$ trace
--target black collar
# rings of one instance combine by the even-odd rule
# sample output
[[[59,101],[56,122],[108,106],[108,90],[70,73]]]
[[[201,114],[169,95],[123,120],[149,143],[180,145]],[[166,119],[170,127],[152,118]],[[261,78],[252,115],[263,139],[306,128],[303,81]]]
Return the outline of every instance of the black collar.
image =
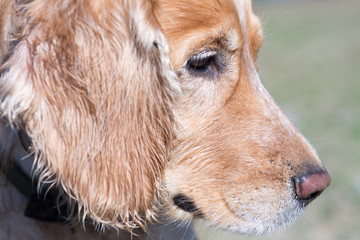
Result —
[[[19,138],[14,140],[18,143],[12,150],[10,154],[3,154],[0,158],[0,167],[8,179],[16,188],[20,192],[29,199],[29,201],[24,212],[24,216],[47,222],[64,221],[68,219],[69,213],[66,201],[61,196],[59,193],[60,189],[57,187],[52,187],[49,185],[41,185],[40,189],[39,187],[38,177],[33,175],[33,167],[34,159],[26,149],[29,149],[31,143],[23,135],[25,134],[19,134]]]

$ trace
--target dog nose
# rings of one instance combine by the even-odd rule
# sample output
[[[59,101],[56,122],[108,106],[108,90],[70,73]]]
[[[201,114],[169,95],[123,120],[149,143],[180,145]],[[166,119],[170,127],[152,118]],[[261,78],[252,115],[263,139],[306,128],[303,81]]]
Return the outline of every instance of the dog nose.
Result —
[[[300,177],[296,177],[294,178],[294,182],[296,194],[300,200],[303,200],[306,206],[322,193],[330,184],[331,180],[330,176],[326,170],[321,170],[320,172],[304,175]]]

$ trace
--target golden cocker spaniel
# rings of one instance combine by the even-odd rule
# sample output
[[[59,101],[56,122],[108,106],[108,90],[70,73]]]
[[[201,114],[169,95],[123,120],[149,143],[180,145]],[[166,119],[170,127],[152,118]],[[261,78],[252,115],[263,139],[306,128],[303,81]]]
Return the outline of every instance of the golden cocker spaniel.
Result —
[[[330,178],[316,152],[279,108],[260,82],[256,64],[257,53],[263,41],[260,22],[253,12],[251,0],[150,0],[2,0],[0,4],[0,59],[1,63],[0,98],[0,113],[14,129],[20,129],[27,134],[32,144],[28,150],[35,156],[35,169],[41,169],[40,182],[51,181],[62,189],[69,202],[76,204],[80,218],[90,218],[96,223],[114,228],[131,229],[155,219],[160,209],[176,219],[188,220],[197,217],[205,218],[212,226],[247,234],[263,233],[278,229],[293,221],[315,197],[319,195],[330,183]]]

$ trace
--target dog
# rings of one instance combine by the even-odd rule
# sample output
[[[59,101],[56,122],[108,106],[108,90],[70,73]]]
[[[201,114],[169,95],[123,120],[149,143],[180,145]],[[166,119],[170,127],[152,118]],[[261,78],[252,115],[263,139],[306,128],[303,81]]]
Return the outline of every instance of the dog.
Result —
[[[91,219],[96,225],[118,229],[146,228],[147,223],[156,220],[159,212],[163,212],[175,219],[186,221],[196,218],[203,218],[213,227],[245,234],[262,234],[283,228],[296,219],[310,202],[316,198],[330,183],[330,177],[314,149],[279,108],[260,82],[256,62],[258,52],[263,40],[260,21],[253,12],[251,0],[190,1],[186,0],[112,0],[89,1],[77,0],[1,0],[1,50],[0,113],[12,130],[26,134],[31,143],[25,149],[34,156],[34,168],[38,175],[39,184],[48,183],[61,189],[68,203],[76,206],[76,213],[80,220]]]

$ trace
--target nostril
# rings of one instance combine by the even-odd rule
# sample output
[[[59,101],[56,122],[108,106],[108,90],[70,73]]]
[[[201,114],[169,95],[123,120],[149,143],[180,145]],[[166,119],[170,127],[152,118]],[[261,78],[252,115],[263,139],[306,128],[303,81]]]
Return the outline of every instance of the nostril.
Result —
[[[322,170],[322,171],[294,178],[294,182],[296,194],[298,198],[304,201],[306,206],[308,204],[321,194],[329,185],[331,181],[331,177],[330,176],[326,170]]]

